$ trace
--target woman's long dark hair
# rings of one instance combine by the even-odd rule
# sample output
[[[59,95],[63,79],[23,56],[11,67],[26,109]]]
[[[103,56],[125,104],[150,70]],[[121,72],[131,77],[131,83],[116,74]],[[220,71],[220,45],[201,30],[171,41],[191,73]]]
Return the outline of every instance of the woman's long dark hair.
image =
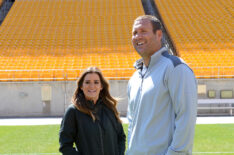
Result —
[[[88,102],[85,98],[85,96],[81,88],[83,84],[85,76],[88,74],[92,73],[96,73],[99,77],[101,82],[102,88],[99,95],[99,99],[101,99],[104,104],[113,112],[117,120],[121,123],[121,121],[119,115],[119,114],[116,108],[117,104],[117,100],[113,98],[110,94],[109,89],[109,84],[102,74],[101,70],[99,68],[95,67],[89,67],[82,73],[78,81],[77,82],[77,88],[72,98],[72,102],[78,110],[91,116],[94,122],[96,119],[92,112],[93,112],[91,108],[89,108]]]

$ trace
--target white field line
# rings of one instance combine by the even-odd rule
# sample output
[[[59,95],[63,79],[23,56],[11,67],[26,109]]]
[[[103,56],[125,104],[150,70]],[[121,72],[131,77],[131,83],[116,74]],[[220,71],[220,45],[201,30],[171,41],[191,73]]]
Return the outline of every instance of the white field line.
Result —
[[[0,152],[0,155],[61,155],[61,153],[13,153],[1,154]]]
[[[193,152],[193,154],[234,154],[234,152]]]
[[[0,152],[0,155],[61,155],[61,153],[12,153],[4,154],[6,153],[2,154]],[[234,152],[193,152],[193,154],[234,154]]]
[[[59,118],[0,118],[0,126],[4,126],[9,125],[7,126],[26,125],[57,125],[61,124],[62,117]],[[230,117],[197,117],[197,119],[196,124],[234,124],[234,116]],[[128,122],[127,118],[125,117],[121,117],[122,122],[125,124],[129,123]]]

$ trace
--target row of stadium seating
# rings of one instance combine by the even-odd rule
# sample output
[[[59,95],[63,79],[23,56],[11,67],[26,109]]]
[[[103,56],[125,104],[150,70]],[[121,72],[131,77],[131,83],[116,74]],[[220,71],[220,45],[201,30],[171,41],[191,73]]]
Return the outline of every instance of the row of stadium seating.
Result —
[[[0,81],[63,80],[75,80],[79,75],[81,71],[89,66],[99,66],[103,71],[105,76],[111,79],[128,79],[134,71],[133,64],[139,57],[131,45],[131,32],[133,20],[138,16],[144,14],[143,8],[140,0],[132,2],[131,0],[81,0],[77,1],[71,0],[16,0],[9,13],[0,27]],[[232,41],[232,13],[231,0],[214,1],[210,0],[205,1],[199,0],[194,1],[190,0],[186,1],[182,0],[154,0],[157,6],[163,21],[170,35],[178,53],[191,67],[198,78],[232,78],[234,74],[234,57]]]
[[[97,66],[102,69],[106,77],[117,79],[125,79],[130,77],[134,71],[133,64],[139,57],[131,46],[131,31],[133,20],[138,16],[144,14],[140,0],[132,4],[130,0],[109,0],[87,1],[59,0],[61,1],[33,0],[35,1],[28,0],[24,1],[18,0],[14,4],[7,17],[0,28],[0,51],[1,55],[0,60],[0,73],[1,79],[24,80],[73,80],[77,78],[81,70],[90,66]]]
[[[197,76],[198,77],[204,77],[211,78],[217,75],[224,77],[233,77],[234,73],[234,57],[232,37],[233,36],[232,27],[232,20],[233,16],[232,11],[232,0],[224,0],[220,1],[208,0],[205,1],[201,0],[185,0],[155,0],[155,3],[158,8],[163,21],[168,32],[177,50],[177,52],[192,68]]]
[[[57,55],[56,57],[52,56],[27,56],[24,52],[25,56],[16,56],[15,58],[9,57],[1,57],[0,60],[0,69],[12,70],[17,69],[79,69],[84,67],[82,66],[89,66],[93,65],[93,63],[101,67],[102,68],[132,68],[133,64],[131,63],[134,62],[136,58],[133,54],[129,52],[123,53],[107,53],[109,54],[102,52],[104,53],[98,53],[82,54],[62,56]],[[69,49],[65,51],[69,52]],[[119,61],[114,61],[114,60],[118,60]]]
[[[189,62],[189,65],[192,66],[198,66],[202,67],[202,66],[206,67],[217,66],[233,66],[234,55],[232,51],[230,49],[218,50],[215,49],[211,51],[198,50],[194,49],[195,50],[188,50],[191,52],[182,51],[181,53],[181,57],[183,57],[186,62]]]

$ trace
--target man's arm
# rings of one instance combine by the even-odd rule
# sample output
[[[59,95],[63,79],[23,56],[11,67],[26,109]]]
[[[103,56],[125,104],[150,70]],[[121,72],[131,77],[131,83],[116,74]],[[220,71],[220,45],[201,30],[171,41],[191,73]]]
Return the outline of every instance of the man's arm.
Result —
[[[171,73],[169,73],[168,82],[168,86],[171,98],[173,104],[173,108],[175,117],[175,122],[174,127],[175,129],[172,141],[170,147],[168,148],[167,155],[188,154],[192,154],[193,141],[194,135],[194,131],[196,122],[197,106],[197,87],[196,80],[192,71],[188,66],[184,64],[180,64],[173,69]]]
[[[132,109],[130,107],[130,82],[129,80],[128,87],[128,91],[127,89],[128,97],[128,103],[127,118],[129,123],[128,130],[128,134],[127,141],[129,145],[129,141],[131,136],[132,131],[131,127],[132,121]]]

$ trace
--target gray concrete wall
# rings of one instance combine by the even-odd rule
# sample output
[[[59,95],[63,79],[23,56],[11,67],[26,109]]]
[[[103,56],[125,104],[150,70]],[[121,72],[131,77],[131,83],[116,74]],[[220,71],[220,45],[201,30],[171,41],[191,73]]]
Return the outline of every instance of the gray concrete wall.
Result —
[[[198,85],[206,87],[203,93],[198,93],[198,98],[201,99],[221,99],[221,95],[220,95],[222,90],[231,90],[233,94],[234,92],[234,79],[199,79],[198,81]],[[230,113],[231,113],[229,109],[222,109],[222,107],[229,107],[232,105],[228,104],[201,104],[203,105],[198,105],[198,107],[208,107],[211,109],[199,109],[198,111],[198,115],[230,115]],[[215,98],[209,98],[208,95],[208,91],[210,90],[214,90],[215,92]],[[213,109],[211,108],[216,108],[218,107],[220,109]],[[232,114],[234,111],[234,110],[231,111],[233,111]],[[232,98],[234,98],[233,96]]]
[[[46,81],[42,82],[0,82],[0,117],[13,117],[18,116],[22,117],[41,116],[62,116],[67,106],[71,104],[71,99],[74,92],[76,88],[76,81]],[[121,115],[126,115],[127,107],[127,102],[126,91],[127,81],[123,81],[109,81],[110,85],[110,91],[113,96],[119,99],[118,109],[121,113]],[[43,101],[42,89],[43,86],[47,86],[51,87],[51,100]]]
[[[62,116],[67,106],[71,104],[71,98],[75,90],[76,86],[76,81],[44,81],[42,82],[0,82],[0,117],[29,117],[36,116],[34,117],[47,116]],[[127,85],[128,81],[124,80],[110,80],[110,91],[113,96],[119,99],[119,103],[117,107],[121,115],[125,116],[127,112]],[[230,90],[234,91],[234,79],[199,79],[198,82],[199,85],[206,85],[206,92],[211,89],[212,90],[216,90],[216,98],[220,98],[220,90]],[[43,98],[42,87],[47,86],[51,87],[51,100],[42,101]],[[206,99],[208,98],[206,93],[198,94],[200,99]],[[207,110],[208,113],[213,111]]]
[[[220,94],[221,90],[230,90],[234,91],[234,79],[199,79],[198,81],[198,85],[205,85],[206,87],[206,93],[197,94],[200,99],[204,99],[208,98],[207,94],[209,90],[215,90],[216,94],[216,97],[214,98],[218,99],[220,98]]]
[[[66,90],[64,82],[10,82],[2,83],[0,83],[0,116],[23,116],[21,117],[28,116],[58,116],[63,114],[65,105],[64,106]],[[51,101],[42,101],[41,88],[41,87],[47,85],[48,85],[52,87]]]

